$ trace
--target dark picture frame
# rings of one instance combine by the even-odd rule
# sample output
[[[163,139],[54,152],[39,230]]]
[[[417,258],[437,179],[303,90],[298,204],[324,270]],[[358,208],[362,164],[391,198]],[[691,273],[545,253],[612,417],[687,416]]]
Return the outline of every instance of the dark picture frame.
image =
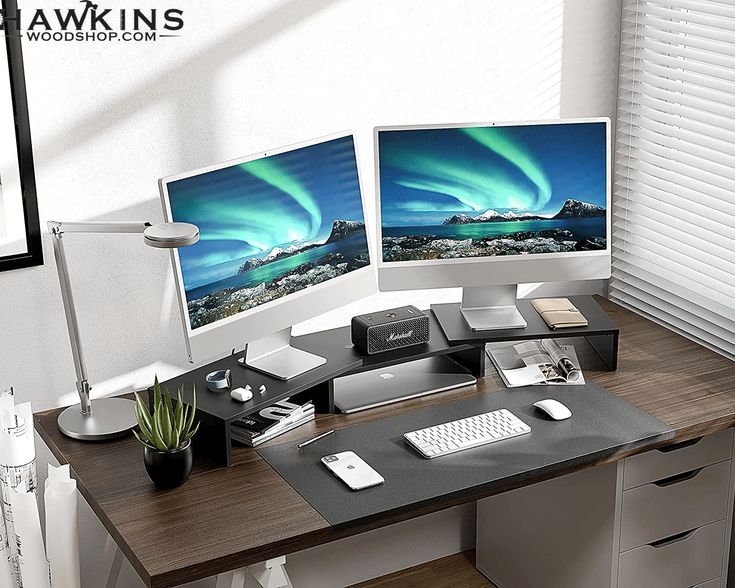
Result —
[[[13,21],[4,19],[3,26],[0,30],[0,40],[7,54],[8,72],[4,71],[6,67],[0,67],[0,83],[5,83],[2,78],[9,75],[12,113],[0,112],[0,117],[12,117],[18,156],[18,174],[21,194],[10,194],[11,199],[20,197],[22,204],[26,244],[25,251],[16,254],[0,255],[0,271],[4,271],[35,266],[43,264],[42,244],[39,219],[33,155],[21,41],[21,35]],[[3,15],[13,17],[17,12],[17,0],[0,0],[0,7]]]

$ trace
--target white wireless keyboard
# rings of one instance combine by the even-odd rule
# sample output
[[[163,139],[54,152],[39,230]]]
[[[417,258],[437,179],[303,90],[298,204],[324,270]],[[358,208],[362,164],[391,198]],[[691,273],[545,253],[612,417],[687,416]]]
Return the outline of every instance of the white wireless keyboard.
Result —
[[[531,432],[531,428],[512,413],[506,409],[502,409],[406,433],[403,438],[423,456],[429,459],[445,455],[526,434]]]

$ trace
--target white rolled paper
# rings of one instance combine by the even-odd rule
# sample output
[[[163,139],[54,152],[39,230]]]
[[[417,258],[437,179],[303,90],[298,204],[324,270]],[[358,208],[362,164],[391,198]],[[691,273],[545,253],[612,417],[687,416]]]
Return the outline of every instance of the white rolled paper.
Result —
[[[50,588],[49,569],[42,538],[36,493],[37,482],[32,410],[29,402],[14,406],[13,389],[0,393],[0,491],[5,528],[9,549],[9,563],[12,586],[19,588]]]
[[[0,511],[0,588],[11,588],[13,580],[11,574],[9,558],[10,558],[9,547],[7,543],[7,532],[5,526],[5,520]]]
[[[50,588],[49,567],[45,554],[37,501],[35,493],[21,493],[10,489],[10,499],[14,520],[15,533],[21,547],[19,551],[19,565],[23,588]]]
[[[70,477],[69,465],[63,465],[57,468],[49,464],[48,469],[48,477],[45,484],[46,540],[46,550],[51,570],[52,588],[80,588],[80,565],[77,508],[76,481]]]
[[[6,527],[2,497],[3,480],[4,478],[2,468],[4,461],[0,455],[0,588],[12,588],[16,583],[12,574],[10,561],[11,555],[8,540],[8,532]],[[0,390],[0,452],[4,453],[4,448],[8,440],[6,436],[7,432],[3,425],[3,421],[11,419],[9,413],[14,413],[15,410],[12,389]]]
[[[15,469],[17,478],[21,478],[21,469],[26,469],[34,475],[24,477],[29,480],[31,476],[35,482],[35,447],[33,435],[33,422],[32,411],[30,403],[23,403],[14,408],[12,412],[0,410],[0,465]],[[35,491],[35,487],[19,489],[19,491]]]

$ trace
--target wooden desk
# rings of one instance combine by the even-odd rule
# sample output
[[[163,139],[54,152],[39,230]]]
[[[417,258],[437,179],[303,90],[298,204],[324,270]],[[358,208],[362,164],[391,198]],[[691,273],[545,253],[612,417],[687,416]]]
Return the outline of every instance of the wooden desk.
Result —
[[[80,491],[138,573],[150,588],[164,588],[206,577],[488,496],[469,494],[433,503],[429,506],[333,528],[250,448],[237,448],[231,468],[215,468],[209,463],[197,463],[191,478],[183,487],[170,491],[156,491],[148,479],[142,463],[142,448],[133,438],[94,444],[77,442],[62,435],[55,424],[60,409],[36,414],[36,429],[59,461],[70,464]],[[583,361],[585,376],[670,425],[677,432],[670,444],[735,426],[735,363],[611,302],[598,297],[598,301],[620,328],[619,371],[607,372],[591,355]],[[270,442],[279,443],[436,404],[452,402],[465,397],[492,392],[502,386],[495,374],[490,374],[475,386],[350,415],[319,415],[316,420]],[[626,455],[618,454],[605,461],[614,461]]]

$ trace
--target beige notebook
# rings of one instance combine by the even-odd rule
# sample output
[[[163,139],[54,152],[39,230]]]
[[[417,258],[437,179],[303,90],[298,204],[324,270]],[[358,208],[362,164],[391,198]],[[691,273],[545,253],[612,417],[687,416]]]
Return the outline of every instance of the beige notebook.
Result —
[[[547,298],[543,299],[532,299],[531,303],[536,310],[551,329],[578,327],[587,326],[588,322],[579,310],[566,298]]]

